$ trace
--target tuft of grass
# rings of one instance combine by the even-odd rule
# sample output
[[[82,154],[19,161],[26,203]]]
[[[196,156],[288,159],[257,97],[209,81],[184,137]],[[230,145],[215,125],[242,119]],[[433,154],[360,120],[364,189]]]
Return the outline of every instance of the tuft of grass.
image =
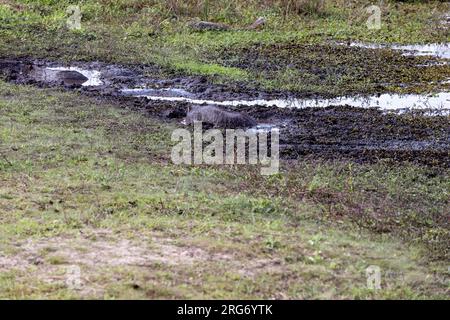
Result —
[[[301,15],[316,16],[325,13],[325,0],[281,0],[278,5],[280,6],[285,16],[288,17],[292,15]]]

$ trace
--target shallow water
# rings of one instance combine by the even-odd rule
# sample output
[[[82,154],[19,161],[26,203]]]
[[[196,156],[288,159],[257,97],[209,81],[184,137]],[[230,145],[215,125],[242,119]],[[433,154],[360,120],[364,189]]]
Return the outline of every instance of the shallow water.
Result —
[[[123,89],[122,92],[124,94],[134,96],[144,96],[175,97],[191,97],[194,95],[193,94],[183,89],[179,88],[137,88],[133,89]]]
[[[351,47],[357,47],[373,49],[391,49],[404,51],[403,52],[404,55],[427,56],[433,56],[442,59],[450,59],[450,44],[446,43],[438,44],[440,43],[430,44],[423,44],[425,45],[417,44],[413,45],[379,44],[372,44],[355,42],[350,44]]]
[[[237,106],[241,105],[250,106],[274,106],[282,108],[299,108],[322,107],[345,105],[367,108],[378,108],[382,110],[392,111],[413,110],[427,110],[432,109],[436,111],[448,111],[450,108],[450,92],[443,92],[432,95],[427,95],[409,94],[405,95],[393,94],[385,94],[367,97],[361,96],[336,98],[332,99],[289,99],[285,100],[281,99],[269,100],[239,100],[221,101],[194,99],[186,97],[162,96],[157,96],[153,95],[146,89],[123,89],[122,94],[140,97],[145,97],[151,100],[168,101],[179,101],[197,104],[207,104],[225,106]]]

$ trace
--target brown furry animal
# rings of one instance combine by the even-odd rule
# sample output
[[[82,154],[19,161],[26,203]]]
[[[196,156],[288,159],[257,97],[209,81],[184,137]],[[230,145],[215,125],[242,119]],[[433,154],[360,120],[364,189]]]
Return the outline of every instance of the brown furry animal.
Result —
[[[204,123],[212,125],[217,128],[228,128],[232,129],[241,128],[246,128],[251,127],[256,125],[257,123],[254,119],[247,115],[235,112],[226,111],[214,106],[209,105],[207,106],[194,106],[192,110],[187,114],[186,119],[186,124],[190,125],[194,123],[194,121],[200,121]]]

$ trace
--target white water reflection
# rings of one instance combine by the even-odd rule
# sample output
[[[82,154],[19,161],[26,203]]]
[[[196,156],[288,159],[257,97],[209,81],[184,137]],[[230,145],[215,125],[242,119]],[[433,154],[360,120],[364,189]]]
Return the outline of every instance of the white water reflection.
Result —
[[[193,94],[183,89],[179,88],[135,88],[133,89],[123,89],[122,92],[123,93],[127,95],[140,96],[151,96],[172,97],[191,97],[194,95]]]
[[[367,97],[361,96],[336,98],[332,99],[289,99],[285,100],[281,99],[269,100],[241,100],[219,101],[198,99],[194,99],[186,97],[179,97],[157,96],[152,95],[145,89],[123,89],[122,94],[140,97],[145,97],[151,100],[164,101],[175,101],[186,102],[194,104],[207,104],[223,106],[237,106],[241,105],[250,106],[273,106],[281,108],[301,108],[322,107],[346,105],[355,107],[372,108],[372,107],[390,111],[396,111],[418,109],[426,110],[431,109],[438,111],[448,111],[450,108],[450,92],[445,92],[429,95],[408,94],[404,95],[394,94],[383,94],[376,96],[371,96]]]
[[[269,133],[274,131],[272,130],[280,130],[280,128],[272,124],[259,124],[247,130],[253,133]]]
[[[442,59],[450,59],[450,44],[446,43],[438,44],[440,43],[430,44],[422,44],[408,45],[386,44],[372,44],[355,42],[350,44],[351,47],[357,47],[373,49],[390,49],[399,50],[403,51],[403,55],[428,56],[433,56]]]
[[[98,86],[103,84],[104,83],[100,80],[101,76],[101,72],[96,70],[89,70],[83,69],[76,67],[48,67],[47,70],[54,71],[74,71],[78,72],[84,76],[89,79],[86,82],[82,83],[82,86]]]

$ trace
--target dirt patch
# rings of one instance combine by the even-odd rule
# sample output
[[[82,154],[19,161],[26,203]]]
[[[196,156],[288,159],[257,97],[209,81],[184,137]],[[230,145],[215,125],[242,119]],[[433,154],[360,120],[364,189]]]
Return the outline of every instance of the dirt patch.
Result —
[[[277,124],[282,127],[280,135],[281,151],[284,158],[293,159],[310,155],[318,155],[326,159],[335,159],[344,158],[351,159],[361,162],[370,162],[385,158],[401,161],[408,161],[434,165],[449,165],[448,153],[450,149],[450,119],[445,116],[428,117],[418,112],[413,112],[405,114],[386,114],[380,110],[349,107],[350,106],[338,106],[336,107],[300,109],[266,109],[261,112],[261,108],[249,107],[239,107],[239,110],[243,111],[262,122]]]
[[[217,100],[238,99],[250,99],[274,97],[290,97],[291,93],[279,91],[256,91],[242,83],[234,82],[227,84],[212,84],[205,76],[182,76],[163,70],[156,66],[144,65],[125,66],[108,64],[100,62],[73,62],[69,64],[62,62],[28,58],[12,59],[0,57],[0,76],[7,81],[19,84],[27,84],[48,87],[63,87],[67,89],[79,89],[85,93],[104,96],[122,96],[120,89],[141,87],[157,89],[171,88],[187,91],[197,98],[205,98]],[[51,68],[61,68],[61,67],[82,69],[89,71],[95,70],[101,72],[102,85],[81,87],[80,85],[71,85],[57,79],[40,77],[41,70]]]
[[[389,159],[393,161],[418,163],[433,166],[450,167],[450,160],[448,156],[450,148],[450,119],[447,115],[435,116],[428,116],[422,111],[413,111],[402,114],[388,113],[375,109],[358,108],[347,106],[338,106],[322,108],[287,109],[256,106],[219,107],[219,108],[251,116],[259,124],[265,124],[280,129],[280,155],[285,160],[312,157],[327,160],[348,160],[364,163],[376,162],[382,159]],[[148,101],[142,98],[135,101],[135,106],[151,114],[159,114],[167,119],[181,123],[191,105],[181,102],[164,102]]]
[[[123,239],[106,230],[93,230],[76,237],[62,236],[37,240],[29,240],[15,244],[13,254],[0,253],[0,272],[6,272],[14,270],[31,274],[37,279],[50,284],[67,285],[67,279],[74,268],[80,270],[80,281],[84,284],[79,289],[83,295],[98,294],[102,289],[100,284],[92,283],[91,279],[102,275],[112,277],[111,271],[118,267],[123,268],[138,268],[143,272],[150,272],[163,265],[166,270],[181,268],[182,269],[213,263],[225,264],[229,270],[246,277],[254,277],[261,273],[273,273],[281,272],[282,268],[281,261],[265,259],[253,259],[249,261],[242,261],[233,253],[212,252],[202,248],[188,245],[182,246],[174,244],[172,239],[157,236],[153,237],[142,237],[138,240],[134,239]]]
[[[124,266],[149,266],[156,263],[160,263],[170,265],[193,264],[211,257],[207,252],[201,249],[192,247],[182,247],[171,244],[170,239],[156,238],[145,238],[138,242],[131,240],[118,238],[105,231],[97,231],[87,236],[73,238],[65,237],[56,237],[37,241],[31,240],[16,245],[18,253],[13,257],[0,256],[0,268],[6,269],[11,268],[25,269],[31,265],[45,265],[57,258],[64,264],[82,265],[90,268]]]

